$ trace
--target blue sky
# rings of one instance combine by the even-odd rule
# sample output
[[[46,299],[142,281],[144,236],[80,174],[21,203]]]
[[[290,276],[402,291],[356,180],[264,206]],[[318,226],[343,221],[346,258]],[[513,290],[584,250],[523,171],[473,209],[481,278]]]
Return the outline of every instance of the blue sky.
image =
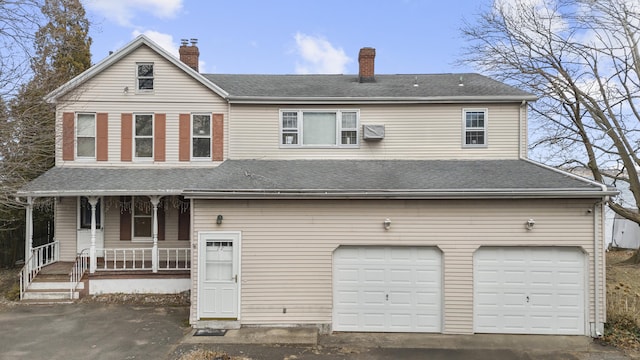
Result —
[[[473,20],[483,7],[491,6],[492,0],[455,0],[451,1],[417,0],[384,1],[380,0],[224,0],[81,0],[92,23],[91,29],[93,62],[96,63],[140,34],[144,34],[176,55],[181,38],[197,38],[200,51],[201,73],[262,73],[266,74],[333,73],[353,74],[358,72],[357,56],[361,47],[376,47],[376,73],[438,73],[475,71],[472,67],[454,65],[460,57],[465,43],[459,31],[464,19]]]

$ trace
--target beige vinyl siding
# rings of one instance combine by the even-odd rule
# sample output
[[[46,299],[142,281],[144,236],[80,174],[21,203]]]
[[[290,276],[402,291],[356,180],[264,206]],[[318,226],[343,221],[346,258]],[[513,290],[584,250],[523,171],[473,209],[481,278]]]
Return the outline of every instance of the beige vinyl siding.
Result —
[[[102,166],[122,166],[120,159],[121,125],[120,113],[163,113],[167,115],[166,124],[166,162],[152,162],[153,165],[162,166],[211,165],[212,162],[178,162],[178,116],[182,113],[224,113],[225,140],[228,139],[228,106],[226,101],[171,63],[155,53],[146,46],[143,46],[95,76],[84,84],[76,91],[66,96],[58,102],[56,116],[56,132],[58,140],[56,146],[56,166],[94,166],[98,164]],[[63,161],[61,144],[62,116],[63,112],[97,112],[108,113],[108,162],[82,161]],[[150,93],[136,93],[136,62],[154,62],[154,91]],[[224,146],[225,159],[228,149],[226,140]],[[127,162],[126,166],[136,166],[136,162]],[[148,166],[151,162],[145,162],[140,165]],[[128,93],[124,92],[124,87],[128,87]]]
[[[519,104],[413,105],[403,104],[399,105],[289,106],[265,105],[241,105],[233,104],[231,109],[230,142],[229,157],[235,159],[246,159],[259,157],[263,159],[400,159],[517,159],[519,155],[518,139],[521,128],[518,124],[520,116]],[[294,109],[310,110],[319,109],[360,110],[360,132],[363,124],[376,124],[385,125],[385,138],[380,141],[364,141],[360,133],[360,148],[280,148],[280,124],[279,109]],[[471,109],[488,109],[488,127],[487,132],[488,144],[487,148],[463,148],[463,129],[462,110]]]
[[[116,197],[107,197],[105,203],[107,204],[105,208],[104,231],[104,238],[105,248],[151,248],[153,244],[152,241],[145,242],[133,241],[128,240],[124,241],[120,240],[120,208],[116,203],[120,199]],[[190,245],[190,241],[178,240],[178,209],[169,206],[165,208],[165,240],[158,240],[158,248],[188,248]]]
[[[589,288],[593,288],[593,214],[586,213],[595,201],[581,200],[466,200],[446,201],[424,200],[370,200],[332,201],[328,200],[272,201],[217,201],[195,200],[194,240],[199,231],[242,231],[241,263],[241,323],[246,324],[324,324],[332,322],[332,253],[339,245],[437,246],[443,251],[444,281],[444,333],[473,333],[473,253],[481,246],[580,246],[589,256]],[[192,294],[192,323],[196,321],[197,295],[195,290]],[[536,220],[535,230],[527,231],[524,225],[529,217]],[[391,229],[385,232],[382,223],[386,217],[392,220]],[[589,294],[590,309],[589,317],[593,322],[593,290]],[[215,217],[221,213],[224,217],[223,225],[215,225]],[[197,289],[197,270],[192,275],[193,287]]]
[[[59,242],[60,250],[60,261],[75,261],[77,250],[77,197],[62,197],[57,199],[56,198],[55,208],[54,233],[55,239]]]

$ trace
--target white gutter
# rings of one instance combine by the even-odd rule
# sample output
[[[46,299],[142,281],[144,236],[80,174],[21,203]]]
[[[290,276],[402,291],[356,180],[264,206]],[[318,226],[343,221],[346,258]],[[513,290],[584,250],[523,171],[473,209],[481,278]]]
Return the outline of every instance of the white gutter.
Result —
[[[91,195],[92,196],[149,196],[158,195],[162,196],[177,195],[183,194],[184,190],[179,189],[147,190],[100,190],[89,189],[85,190],[65,190],[31,191],[21,191],[16,193],[16,196],[22,197],[26,196],[39,197],[60,197],[83,196]]]
[[[497,103],[509,103],[525,101],[529,100],[534,102],[537,98],[534,96],[487,96],[483,97],[473,96],[453,96],[431,97],[268,97],[246,96],[230,96],[226,98],[230,103],[237,104],[297,104],[301,103],[308,104],[362,104],[366,103],[387,104],[404,104],[427,103],[484,103],[488,102]]]
[[[498,198],[507,199],[566,198],[599,198],[603,195],[600,191],[559,189],[542,191],[504,190],[483,191],[473,190],[409,191],[324,191],[307,191],[251,190],[215,191],[199,190],[185,190],[182,195],[188,198],[215,199],[493,199]]]

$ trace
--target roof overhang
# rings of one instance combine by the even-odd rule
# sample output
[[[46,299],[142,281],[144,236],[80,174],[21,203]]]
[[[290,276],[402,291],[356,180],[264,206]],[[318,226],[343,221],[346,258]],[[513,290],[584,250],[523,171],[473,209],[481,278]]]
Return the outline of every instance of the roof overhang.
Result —
[[[590,191],[571,189],[548,189],[541,191],[522,189],[512,189],[508,190],[500,189],[490,190],[486,189],[480,190],[475,189],[463,190],[398,190],[394,191],[374,190],[352,190],[346,191],[324,190],[273,190],[243,190],[223,191],[185,190],[182,195],[190,199],[302,199],[416,199],[420,200],[441,199],[533,199],[582,198],[601,199],[607,196],[613,196],[617,194],[617,190],[597,191]]]
[[[270,104],[274,105],[299,104],[367,104],[371,103],[380,104],[431,104],[435,103],[440,104],[467,103],[510,103],[531,102],[538,100],[536,96],[469,96],[427,97],[409,97],[405,98],[393,97],[292,97],[229,96],[228,101],[232,104]]]

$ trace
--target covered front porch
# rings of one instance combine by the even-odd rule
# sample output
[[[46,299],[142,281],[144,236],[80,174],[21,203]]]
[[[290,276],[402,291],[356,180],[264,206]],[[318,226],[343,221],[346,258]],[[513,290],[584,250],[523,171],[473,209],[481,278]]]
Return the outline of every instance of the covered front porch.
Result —
[[[74,264],[69,271],[68,287],[70,292],[87,276],[95,278],[102,276],[145,279],[127,287],[122,291],[141,292],[147,283],[156,283],[155,290],[162,291],[168,274],[181,273],[183,277],[191,273],[192,203],[181,196],[186,189],[207,188],[214,177],[215,167],[182,168],[166,167],[54,167],[28,184],[16,194],[25,203],[27,227],[26,231],[25,266],[21,275],[21,290],[26,291],[43,267],[56,262],[68,262]],[[54,242],[32,249],[33,228],[32,221],[34,204],[44,198],[53,199],[55,229]],[[166,292],[174,291],[176,287],[166,286]],[[104,291],[116,290],[116,285]],[[159,280],[151,282],[150,277]]]
[[[37,294],[42,294],[44,289],[56,290],[58,298],[76,299],[86,288],[85,293],[116,292],[163,292],[170,293],[188,289],[188,284],[178,285],[167,279],[188,279],[191,267],[190,230],[190,202],[174,195],[134,195],[130,196],[78,196],[54,198],[56,229],[53,242],[32,249],[31,229],[33,209],[36,198],[26,197],[27,210],[26,263],[20,275],[22,299],[36,296],[28,293],[35,288]],[[108,284],[103,286],[87,286],[91,284]],[[37,280],[48,279],[47,285]]]

